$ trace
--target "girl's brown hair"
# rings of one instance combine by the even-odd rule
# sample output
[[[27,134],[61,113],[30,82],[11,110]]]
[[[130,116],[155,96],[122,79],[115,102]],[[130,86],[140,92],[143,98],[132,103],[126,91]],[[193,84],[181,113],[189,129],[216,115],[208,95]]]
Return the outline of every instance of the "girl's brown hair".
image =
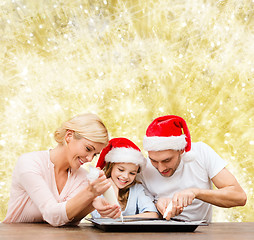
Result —
[[[121,206],[123,206],[124,209],[126,206],[129,194],[129,190],[131,186],[135,185],[136,183],[140,183],[136,180],[136,176],[134,180],[130,185],[129,185],[122,189],[119,189],[118,200]],[[115,164],[116,163],[111,162],[107,162],[103,170],[104,170],[105,174],[107,178],[110,178],[111,176],[112,169]],[[138,173],[140,172],[140,168],[139,166]]]

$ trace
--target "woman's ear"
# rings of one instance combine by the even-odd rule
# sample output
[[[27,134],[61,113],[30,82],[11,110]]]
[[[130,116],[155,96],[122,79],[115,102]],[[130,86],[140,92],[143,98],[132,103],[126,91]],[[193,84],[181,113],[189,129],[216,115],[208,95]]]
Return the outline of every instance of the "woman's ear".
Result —
[[[67,130],[67,131],[65,135],[65,142],[68,143],[70,142],[73,137],[74,133],[72,130]]]

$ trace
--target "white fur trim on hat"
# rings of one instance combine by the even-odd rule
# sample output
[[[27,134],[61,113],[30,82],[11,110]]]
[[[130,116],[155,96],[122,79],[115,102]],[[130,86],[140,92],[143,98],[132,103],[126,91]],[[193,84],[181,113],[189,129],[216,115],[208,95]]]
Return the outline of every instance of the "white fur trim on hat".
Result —
[[[132,148],[128,148],[123,147],[119,148],[115,148],[109,151],[109,152],[105,157],[105,162],[125,163],[134,163],[135,165],[139,165],[141,168],[145,166],[146,164],[146,160],[142,153],[139,151]]]
[[[181,150],[185,148],[187,143],[187,142],[185,138],[187,137],[184,134],[180,136],[161,137],[153,136],[155,137],[149,137],[145,136],[143,142],[143,146],[146,151],[154,151],[173,150]]]

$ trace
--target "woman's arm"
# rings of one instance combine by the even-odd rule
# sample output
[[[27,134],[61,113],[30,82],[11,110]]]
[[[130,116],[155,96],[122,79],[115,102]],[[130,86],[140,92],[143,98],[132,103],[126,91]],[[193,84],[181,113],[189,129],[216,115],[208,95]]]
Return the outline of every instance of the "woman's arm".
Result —
[[[66,210],[68,218],[71,219],[77,216],[80,218],[84,217],[94,209],[92,205],[93,200],[98,196],[104,193],[111,185],[108,179],[107,180],[102,170],[100,173],[99,178],[92,182],[85,188],[81,191],[74,197],[67,202],[66,206]]]
[[[84,188],[77,194],[72,198],[65,202],[58,202],[53,194],[49,188],[43,177],[39,174],[34,172],[27,172],[20,175],[20,183],[31,199],[40,211],[45,221],[54,226],[60,226],[65,224],[71,221],[78,221],[84,217],[93,210],[91,203],[96,196],[100,195],[110,187],[110,182],[106,178],[102,170],[99,177],[99,178],[94,181]]]
[[[82,211],[71,220],[73,221],[68,222],[71,224],[78,225],[82,219],[92,212],[94,210],[94,206],[93,208],[92,204],[89,205]]]

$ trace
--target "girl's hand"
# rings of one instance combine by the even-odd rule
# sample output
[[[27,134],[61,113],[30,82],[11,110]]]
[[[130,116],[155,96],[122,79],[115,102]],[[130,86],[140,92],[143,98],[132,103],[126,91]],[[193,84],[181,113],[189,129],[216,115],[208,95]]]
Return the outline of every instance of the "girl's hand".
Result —
[[[107,179],[103,171],[101,170],[100,169],[99,176],[95,181],[89,182],[88,189],[93,194],[95,198],[98,196],[102,195],[111,185],[110,181]]]
[[[104,198],[98,197],[96,198],[95,198],[92,204],[93,204],[93,206],[103,218],[111,218],[116,219],[114,218],[119,218],[121,214],[120,207],[121,206],[115,205],[110,205]]]

